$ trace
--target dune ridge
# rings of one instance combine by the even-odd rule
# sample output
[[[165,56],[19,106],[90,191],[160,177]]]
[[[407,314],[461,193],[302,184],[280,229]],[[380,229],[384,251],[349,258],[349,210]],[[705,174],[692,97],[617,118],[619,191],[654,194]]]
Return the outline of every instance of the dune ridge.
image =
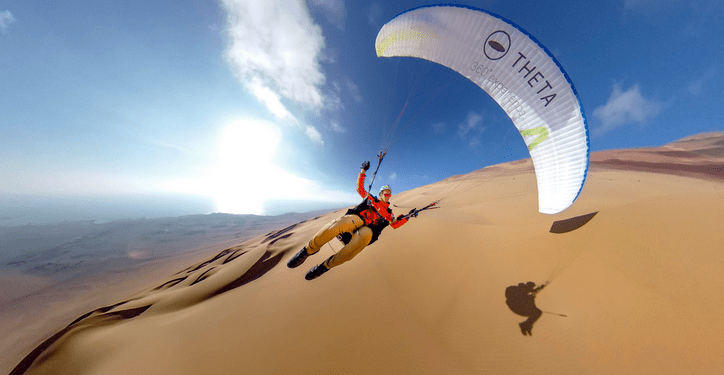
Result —
[[[392,200],[397,214],[443,196],[439,209],[426,211],[398,230],[387,229],[378,240],[356,258],[312,281],[303,280],[306,270],[325,259],[341,246],[335,240],[297,269],[287,269],[286,262],[322,226],[345,212],[339,209],[254,238],[214,254],[121,301],[83,315],[30,352],[9,374],[97,374],[130,373],[177,374],[219,373],[480,374],[585,374],[608,373],[639,374],[724,373],[723,322],[716,317],[722,309],[724,255],[722,251],[724,212],[723,133],[694,136],[660,148],[593,153],[591,173],[577,203],[559,215],[538,214],[535,178],[529,160],[495,166],[395,195]],[[529,281],[548,284],[535,301],[545,313],[534,325],[530,336],[522,335],[518,323],[525,319],[507,308],[504,293],[506,287]]]
[[[660,147],[625,150],[615,150],[598,152],[591,154],[591,163],[594,167],[651,172],[720,180],[724,178],[724,132],[716,132],[693,135]]]

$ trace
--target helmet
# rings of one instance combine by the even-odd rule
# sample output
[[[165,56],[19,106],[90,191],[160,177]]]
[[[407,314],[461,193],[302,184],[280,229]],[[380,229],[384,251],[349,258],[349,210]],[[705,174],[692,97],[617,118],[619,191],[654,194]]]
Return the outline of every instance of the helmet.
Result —
[[[391,187],[390,189],[389,185],[383,185],[380,189],[379,194],[380,194],[384,191],[386,190],[391,192]]]

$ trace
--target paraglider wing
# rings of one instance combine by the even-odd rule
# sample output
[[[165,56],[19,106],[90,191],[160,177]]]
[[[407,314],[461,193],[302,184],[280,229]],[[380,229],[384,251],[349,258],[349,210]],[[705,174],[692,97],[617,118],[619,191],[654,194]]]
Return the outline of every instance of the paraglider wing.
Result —
[[[508,115],[528,146],[535,170],[538,185],[539,211],[548,214],[561,212],[571,205],[579,195],[586,178],[589,162],[589,150],[588,131],[583,110],[571,81],[553,56],[529,34],[514,24],[497,16],[478,9],[451,5],[419,7],[399,15],[383,26],[378,34],[375,45],[379,57],[405,56],[421,58],[449,67],[475,83],[491,96]]]

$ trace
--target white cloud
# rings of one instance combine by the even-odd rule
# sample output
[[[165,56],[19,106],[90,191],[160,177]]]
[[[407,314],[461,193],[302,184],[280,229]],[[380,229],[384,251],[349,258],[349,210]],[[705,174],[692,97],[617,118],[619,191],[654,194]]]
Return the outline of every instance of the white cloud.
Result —
[[[325,109],[329,111],[336,112],[343,110],[344,106],[342,102],[342,91],[340,86],[338,82],[334,81],[331,86],[331,88],[326,91]]]
[[[352,79],[347,78],[346,83],[347,89],[352,97],[357,103],[361,103],[363,99],[359,89],[358,85],[351,80]]]
[[[715,77],[716,73],[716,69],[712,68],[699,78],[691,82],[688,87],[688,91],[693,95],[700,95],[705,85],[709,82]]]
[[[376,27],[382,26],[379,24],[383,14],[383,11],[380,5],[375,2],[368,7],[367,12],[368,21],[371,26]]]
[[[299,127],[300,121],[287,109],[283,101],[288,100],[312,110],[319,110],[323,108],[325,100],[320,88],[325,83],[325,75],[319,62],[325,45],[321,27],[314,23],[303,0],[268,0],[264,1],[250,0],[221,0],[227,15],[226,31],[228,36],[227,57],[230,65],[242,84],[264,104],[277,117]],[[309,126],[304,126],[306,132],[316,142],[321,142],[321,134]]]
[[[649,120],[659,115],[664,110],[664,104],[654,99],[648,99],[642,95],[638,85],[635,85],[623,92],[620,84],[616,84],[606,104],[597,108],[593,112],[593,116],[598,122],[598,126],[592,130],[598,135],[603,135],[613,130],[622,126],[638,124],[644,124]]]
[[[318,144],[323,144],[323,142],[321,134],[312,126],[307,125],[306,127],[305,125],[305,132],[308,137],[313,141]]]
[[[346,7],[343,0],[310,0],[310,5],[323,11],[325,16],[328,20],[331,23],[337,27],[341,30],[344,30],[344,28],[347,12]]]
[[[458,125],[458,134],[461,139],[467,139],[470,147],[475,148],[480,145],[481,142],[479,136],[485,129],[483,125],[483,118],[481,114],[471,111],[468,115],[465,121]]]
[[[9,10],[5,10],[4,12],[0,13],[0,33],[4,33],[8,26],[15,21],[15,19],[12,14]]]
[[[265,104],[270,111],[276,116],[281,119],[285,119],[296,123],[297,121],[295,117],[290,113],[281,101],[281,99],[279,95],[271,89],[263,84],[257,78],[253,78],[247,83],[247,88],[256,96],[258,100]]]
[[[704,79],[699,79],[690,83],[688,87],[688,91],[693,95],[700,95],[702,91],[704,83]]]
[[[482,125],[483,119],[481,115],[475,112],[470,111],[466,119],[466,120],[458,125],[458,134],[461,138],[465,138],[469,133],[477,131],[482,130]]]
[[[343,127],[336,121],[331,121],[330,126],[331,130],[335,132],[336,133],[344,133],[348,130],[347,129]]]
[[[362,97],[360,93],[359,88],[350,78],[344,78],[344,85],[337,81],[332,82],[331,87],[325,90],[325,104],[324,109],[331,112],[338,112],[344,110],[345,108],[342,97],[351,97],[355,102],[360,103],[362,102]]]

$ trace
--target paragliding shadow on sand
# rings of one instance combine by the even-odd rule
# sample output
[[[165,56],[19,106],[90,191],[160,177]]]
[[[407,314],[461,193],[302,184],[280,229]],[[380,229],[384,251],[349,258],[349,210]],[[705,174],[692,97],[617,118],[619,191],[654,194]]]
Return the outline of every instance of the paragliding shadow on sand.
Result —
[[[506,299],[506,303],[513,312],[519,315],[529,317],[526,321],[519,323],[523,335],[532,335],[532,325],[539,319],[543,312],[535,306],[535,295],[546,286],[545,284],[537,287],[534,282],[530,281],[529,282],[507,287],[505,291]]]
[[[538,286],[532,281],[525,283],[521,283],[509,286],[505,289],[506,303],[513,313],[529,318],[519,324],[520,328],[523,335],[532,335],[533,324],[539,319],[544,312],[535,305],[535,297],[548,283]],[[579,216],[564,220],[556,221],[551,225],[550,233],[563,234],[568,233],[577,229],[588,223],[598,212],[595,212]],[[561,314],[549,313],[563,317],[567,316]]]

